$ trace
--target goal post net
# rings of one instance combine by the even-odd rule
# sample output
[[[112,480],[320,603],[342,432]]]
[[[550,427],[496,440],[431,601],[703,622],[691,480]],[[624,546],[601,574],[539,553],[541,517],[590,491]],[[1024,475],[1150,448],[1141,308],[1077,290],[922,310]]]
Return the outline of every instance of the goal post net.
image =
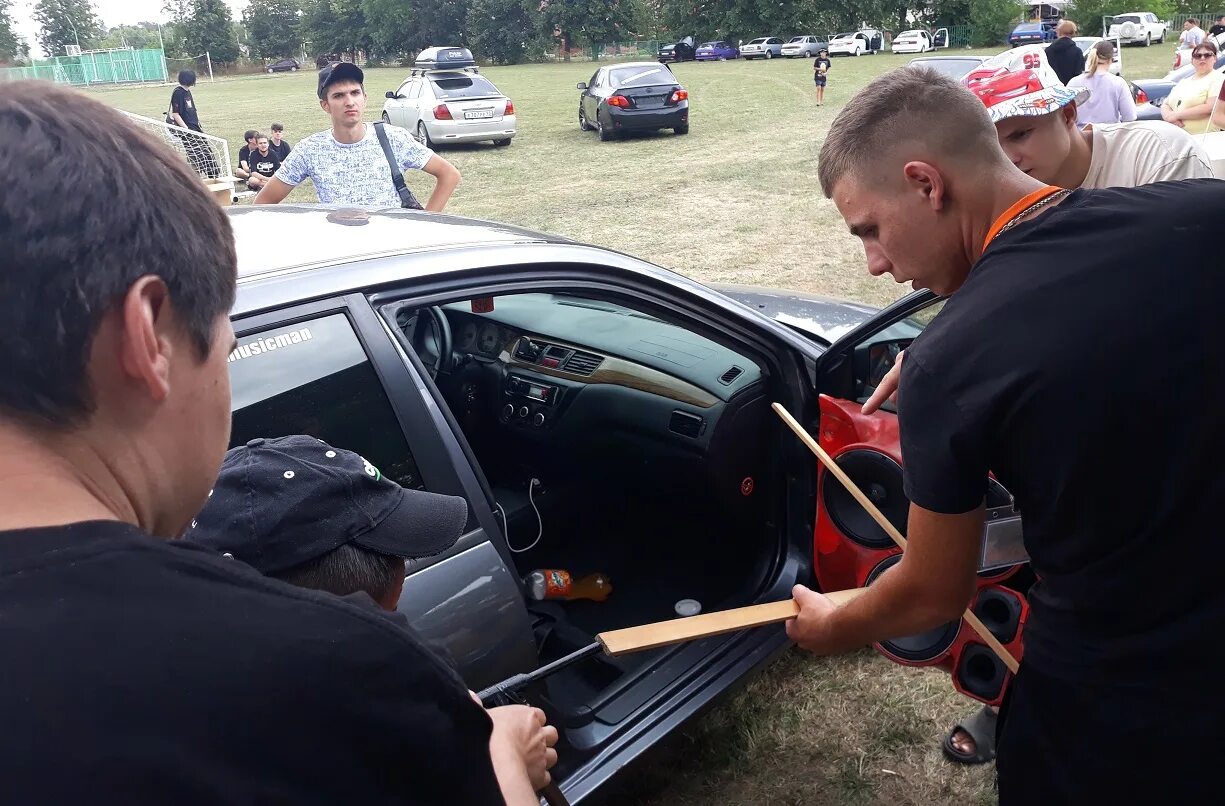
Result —
[[[228,143],[225,139],[198,132],[129,112],[122,111],[127,118],[178,154],[203,180],[234,181],[230,165]]]

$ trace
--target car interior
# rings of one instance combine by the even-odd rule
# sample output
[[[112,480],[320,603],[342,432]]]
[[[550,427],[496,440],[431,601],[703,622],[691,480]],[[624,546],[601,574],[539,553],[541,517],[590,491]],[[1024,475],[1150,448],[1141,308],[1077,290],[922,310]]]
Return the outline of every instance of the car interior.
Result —
[[[542,664],[589,644],[600,631],[675,618],[682,599],[695,601],[704,613],[751,602],[770,576],[781,552],[780,484],[770,460],[768,374],[762,363],[714,338],[617,302],[555,291],[460,300],[421,309],[410,303],[389,303],[381,312],[423,364],[468,442],[492,490],[520,577],[540,569],[564,569],[575,579],[602,574],[612,585],[606,600],[528,599]],[[548,680],[550,700],[565,712],[596,708],[602,692],[622,687],[664,649],[618,658],[594,657]]]

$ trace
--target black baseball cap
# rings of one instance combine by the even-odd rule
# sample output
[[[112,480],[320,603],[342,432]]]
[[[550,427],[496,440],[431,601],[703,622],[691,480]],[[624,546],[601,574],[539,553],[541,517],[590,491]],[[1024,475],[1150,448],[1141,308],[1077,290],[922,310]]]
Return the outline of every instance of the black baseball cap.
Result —
[[[227,554],[269,575],[317,558],[349,543],[387,555],[409,558],[430,556],[448,549],[462,535],[467,519],[467,504],[463,498],[407,489],[384,477],[378,469],[356,453],[333,447],[312,436],[297,435],[270,439],[254,439],[227,452],[217,480],[205,506],[183,538]]]
[[[333,83],[343,80],[352,80],[364,85],[364,73],[355,63],[343,62],[334,62],[321,69],[318,74],[318,98],[323,99],[326,94],[326,88]]]

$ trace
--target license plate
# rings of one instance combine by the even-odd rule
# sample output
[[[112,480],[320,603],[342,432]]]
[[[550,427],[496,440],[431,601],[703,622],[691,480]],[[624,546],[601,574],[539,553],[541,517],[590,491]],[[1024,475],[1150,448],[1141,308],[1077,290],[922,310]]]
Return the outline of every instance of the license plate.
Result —
[[[466,119],[476,119],[493,118],[494,112],[491,108],[486,110],[475,110],[465,111],[464,115]]]

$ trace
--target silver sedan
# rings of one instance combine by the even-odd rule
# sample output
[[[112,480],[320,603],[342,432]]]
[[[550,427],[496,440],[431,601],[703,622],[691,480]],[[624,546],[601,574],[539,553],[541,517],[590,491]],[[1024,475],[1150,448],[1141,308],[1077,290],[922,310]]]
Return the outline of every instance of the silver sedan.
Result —
[[[411,74],[397,90],[387,92],[381,118],[387,123],[407,129],[423,144],[431,148],[441,144],[483,141],[493,141],[495,145],[508,146],[517,132],[514,104],[491,81],[473,70],[434,70]]]

